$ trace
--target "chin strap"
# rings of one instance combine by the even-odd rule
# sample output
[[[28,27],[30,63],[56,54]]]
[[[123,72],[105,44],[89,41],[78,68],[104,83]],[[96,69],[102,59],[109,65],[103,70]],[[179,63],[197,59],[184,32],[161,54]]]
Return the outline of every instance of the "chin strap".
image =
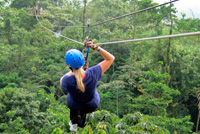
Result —
[[[69,68],[73,73],[73,70],[70,66]]]

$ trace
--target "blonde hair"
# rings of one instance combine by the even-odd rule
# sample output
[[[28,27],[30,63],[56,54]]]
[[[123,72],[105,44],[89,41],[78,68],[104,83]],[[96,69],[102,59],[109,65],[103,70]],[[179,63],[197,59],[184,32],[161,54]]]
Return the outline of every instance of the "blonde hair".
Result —
[[[73,69],[74,74],[77,82],[78,88],[80,91],[85,92],[85,87],[83,83],[82,79],[84,75],[84,71],[83,71],[82,67],[81,67],[77,69]]]

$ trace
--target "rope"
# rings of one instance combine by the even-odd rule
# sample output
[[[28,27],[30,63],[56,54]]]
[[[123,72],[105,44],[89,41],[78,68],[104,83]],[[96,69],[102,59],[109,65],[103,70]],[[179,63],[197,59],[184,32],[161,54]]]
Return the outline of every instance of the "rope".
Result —
[[[75,42],[79,44],[83,45],[85,44],[80,42],[67,37],[60,34],[59,36],[64,38],[73,42]],[[42,27],[52,33],[57,34],[57,33],[49,29],[42,25],[40,21],[39,21],[37,17],[36,13],[35,11],[35,15],[38,22]]]
[[[132,15],[138,13],[148,10],[158,7],[171,3],[178,1],[180,0],[175,0],[173,1],[172,1],[158,5],[146,8],[138,11],[123,15],[115,18],[111,19],[101,22],[100,22],[96,24],[90,25],[90,27],[96,26],[102,24],[106,23],[110,21],[117,20],[115,19],[120,19],[124,17]]]
[[[196,32],[187,33],[177,34],[169,35],[161,36],[153,37],[145,38],[137,39],[127,40],[115,41],[102,43],[93,44],[96,45],[100,45],[115,44],[120,43],[135,42],[139,41],[152,40],[161,39],[168,38],[181,37],[185,36],[189,36],[200,35],[200,31]]]

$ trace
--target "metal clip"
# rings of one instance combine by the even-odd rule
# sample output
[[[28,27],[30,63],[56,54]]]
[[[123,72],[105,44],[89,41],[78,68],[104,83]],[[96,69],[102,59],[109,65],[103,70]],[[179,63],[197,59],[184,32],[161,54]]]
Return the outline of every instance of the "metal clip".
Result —
[[[89,36],[87,36],[85,40],[85,44],[84,42],[85,46],[87,42],[92,40],[89,39]],[[89,47],[93,45],[89,44],[88,47],[89,45]]]

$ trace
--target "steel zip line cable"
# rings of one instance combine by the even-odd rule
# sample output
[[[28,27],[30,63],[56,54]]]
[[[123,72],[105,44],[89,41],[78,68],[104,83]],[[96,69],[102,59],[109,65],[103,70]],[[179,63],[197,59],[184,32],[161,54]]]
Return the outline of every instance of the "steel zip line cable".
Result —
[[[148,10],[158,7],[171,3],[178,1],[180,0],[175,0],[173,1],[167,2],[162,4],[150,7],[144,9],[134,12],[120,16],[115,18],[111,19],[101,22],[100,22],[96,24],[90,25],[90,27],[96,26],[102,24],[112,21],[118,19],[128,16],[138,13]]]
[[[180,0],[175,0],[173,1],[167,2],[162,4],[150,7],[144,9],[134,12],[120,16],[115,18],[111,19],[101,22],[100,22],[96,24],[90,25],[90,27],[96,26],[102,24],[109,22],[114,20],[123,18],[124,17],[132,15],[138,13],[148,10],[159,7],[164,5],[178,1]],[[56,27],[78,27],[83,28],[88,26],[53,26]]]
[[[85,44],[80,42],[67,37],[60,34],[59,36],[64,38],[73,42],[75,42],[79,44],[83,45]],[[38,22],[42,27],[50,32],[55,33],[53,34],[57,34],[57,33],[49,29],[42,25],[40,21],[39,21],[37,17],[36,13],[35,11],[35,15]]]
[[[115,41],[102,43],[93,44],[96,45],[100,45],[115,44],[120,43],[135,42],[139,41],[152,40],[160,39],[171,38],[178,37],[189,36],[200,35],[200,31],[196,32],[186,33],[178,34],[168,35],[162,36],[152,37],[137,39],[127,40]]]
[[[115,41],[102,43],[98,43],[95,45],[101,45],[114,44],[121,43],[134,42],[138,41],[153,40],[159,39],[170,38],[178,37],[189,36],[200,35],[200,31],[196,32],[186,33],[179,34],[177,34],[162,36],[152,37],[137,39],[127,40]],[[111,19],[103,22],[97,23],[99,24],[89,25],[91,26],[89,27],[94,26],[101,24],[118,19],[134,14],[148,10],[154,8],[174,2],[178,1],[180,0],[175,0],[173,1],[172,1],[162,4],[154,6],[141,10],[128,14],[121,16],[120,16],[116,18]],[[85,44],[78,41],[72,39],[64,36],[62,35],[58,35],[69,40],[75,42],[79,44],[83,45]],[[41,24],[37,17],[36,13],[35,11],[35,15],[38,22],[42,27],[51,32],[55,34],[57,33],[55,32],[50,30]]]
[[[54,25],[54,27],[70,27],[81,28],[88,27],[86,26],[58,26]]]

